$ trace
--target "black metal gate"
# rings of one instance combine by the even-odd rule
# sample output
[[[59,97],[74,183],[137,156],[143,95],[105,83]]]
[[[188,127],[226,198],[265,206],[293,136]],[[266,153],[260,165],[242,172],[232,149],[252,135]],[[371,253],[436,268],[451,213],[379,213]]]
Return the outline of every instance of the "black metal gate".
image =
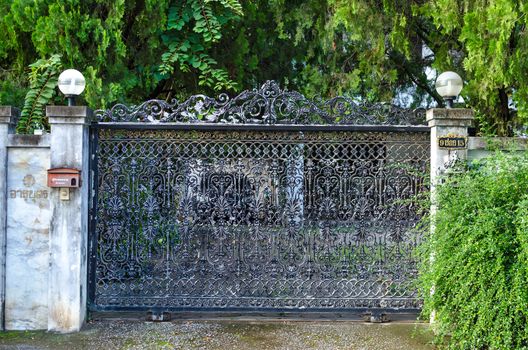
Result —
[[[93,141],[90,276],[90,306],[92,310],[162,309],[167,310],[293,310],[326,311],[376,309],[408,310],[420,308],[415,286],[416,268],[415,248],[420,236],[413,228],[420,218],[415,196],[424,190],[429,161],[429,130],[422,126],[356,125],[361,122],[370,124],[419,123],[423,113],[400,110],[390,106],[361,107],[343,97],[324,102],[309,101],[296,92],[281,91],[274,82],[267,82],[260,90],[248,91],[231,100],[222,94],[217,100],[198,95],[181,104],[151,101],[130,109],[122,105],[97,113],[98,122],[92,126]]]

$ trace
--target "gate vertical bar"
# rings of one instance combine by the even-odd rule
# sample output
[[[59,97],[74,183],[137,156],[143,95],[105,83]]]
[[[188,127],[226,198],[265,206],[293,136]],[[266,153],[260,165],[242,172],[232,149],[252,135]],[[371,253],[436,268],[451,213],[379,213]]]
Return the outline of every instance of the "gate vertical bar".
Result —
[[[95,123],[89,127],[89,147],[90,151],[89,160],[89,168],[90,170],[88,187],[89,185],[89,212],[88,235],[88,284],[87,288],[88,292],[87,301],[89,308],[95,297],[95,283],[96,279],[95,275],[96,271],[97,243],[97,232],[96,228],[97,222],[97,209],[98,187],[98,168],[97,164],[98,160],[98,129]]]

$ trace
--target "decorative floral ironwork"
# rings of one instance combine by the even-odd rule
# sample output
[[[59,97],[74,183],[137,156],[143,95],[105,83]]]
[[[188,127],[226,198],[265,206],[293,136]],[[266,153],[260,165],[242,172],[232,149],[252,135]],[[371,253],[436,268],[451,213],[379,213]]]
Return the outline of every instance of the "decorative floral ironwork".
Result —
[[[156,100],[149,100],[137,106],[129,107],[123,104],[118,104],[107,110],[97,110],[95,114],[97,122],[128,122],[161,123],[175,122],[194,123],[269,124],[274,124],[373,125],[417,125],[425,123],[425,109],[409,110],[385,103],[371,104],[359,104],[347,97],[342,96],[333,98],[325,101],[320,99],[310,100],[298,92],[282,90],[275,81],[267,81],[260,89],[248,90],[231,99],[226,94],[222,94],[216,99],[203,95],[195,95],[181,103],[174,99],[170,101]]]
[[[413,197],[424,189],[424,178],[429,162],[429,132],[347,131],[208,131],[103,129],[98,131],[95,227],[96,236],[95,283],[93,306],[97,309],[126,309],[131,307],[204,309],[237,308],[255,309],[416,308],[421,305],[413,283],[416,276],[415,247],[421,237],[412,229],[420,217]],[[270,89],[263,97],[280,97],[281,91]],[[153,113],[164,118],[169,116],[157,108]]]

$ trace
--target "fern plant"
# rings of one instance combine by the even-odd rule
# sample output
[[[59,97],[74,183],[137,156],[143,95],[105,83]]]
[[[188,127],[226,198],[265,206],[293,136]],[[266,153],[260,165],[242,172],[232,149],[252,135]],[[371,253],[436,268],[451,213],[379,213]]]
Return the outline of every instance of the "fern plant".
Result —
[[[62,67],[61,56],[56,54],[47,59],[40,59],[30,65],[29,80],[30,86],[25,98],[24,104],[19,121],[17,125],[17,133],[26,134],[31,134],[38,129],[44,130],[49,128],[45,115],[45,106],[52,98],[55,92],[55,88],[57,85],[57,79]]]

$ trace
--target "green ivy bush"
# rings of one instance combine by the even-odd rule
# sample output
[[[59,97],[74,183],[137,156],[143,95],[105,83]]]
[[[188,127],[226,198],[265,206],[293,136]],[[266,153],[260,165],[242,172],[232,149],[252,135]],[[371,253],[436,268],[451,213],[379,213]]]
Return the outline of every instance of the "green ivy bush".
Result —
[[[441,185],[437,187],[437,210],[434,219],[434,233],[428,236],[422,245],[421,284],[424,300],[424,316],[428,317],[433,313],[438,339],[450,349],[528,349],[528,152],[513,152],[509,153],[497,153],[483,161],[471,164],[468,170],[451,176]]]

